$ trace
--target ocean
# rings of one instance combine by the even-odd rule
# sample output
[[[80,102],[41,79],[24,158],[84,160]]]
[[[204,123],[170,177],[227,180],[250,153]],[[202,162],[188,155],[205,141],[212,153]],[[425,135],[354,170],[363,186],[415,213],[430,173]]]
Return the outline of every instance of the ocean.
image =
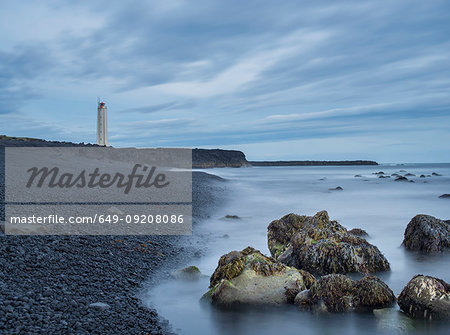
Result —
[[[271,221],[290,213],[312,215],[321,210],[327,210],[331,219],[336,220],[348,229],[361,228],[369,233],[368,241],[378,247],[391,264],[391,271],[376,274],[398,295],[409,280],[416,274],[424,274],[434,276],[450,282],[450,254],[427,255],[405,251],[401,245],[405,228],[410,220],[417,214],[426,214],[445,219],[450,219],[450,199],[438,198],[445,193],[450,193],[450,164],[384,164],[377,166],[267,167],[210,169],[204,171],[227,179],[228,192],[223,204],[214,216],[194,226],[194,235],[186,239],[188,243],[200,247],[202,256],[194,259],[187,265],[196,265],[205,276],[197,281],[184,281],[167,279],[144,293],[144,301],[148,296],[160,315],[169,321],[175,332],[182,334],[327,334],[383,334],[387,333],[436,334],[450,334],[450,324],[446,322],[431,322],[412,320],[400,312],[396,304],[390,309],[380,310],[370,313],[319,314],[302,311],[294,306],[246,308],[224,310],[201,303],[200,298],[208,289],[209,277],[214,271],[220,256],[232,250],[241,250],[248,246],[258,249],[266,255],[270,255],[267,245],[267,227]],[[403,175],[409,173],[415,175],[406,177],[412,181],[394,181],[394,177],[381,179],[376,173],[381,171],[388,175],[395,173]],[[224,219],[224,215],[238,215],[240,219]],[[353,278],[359,279],[360,275],[354,273]],[[341,186],[343,190],[329,190]],[[433,172],[441,176],[432,176]]]

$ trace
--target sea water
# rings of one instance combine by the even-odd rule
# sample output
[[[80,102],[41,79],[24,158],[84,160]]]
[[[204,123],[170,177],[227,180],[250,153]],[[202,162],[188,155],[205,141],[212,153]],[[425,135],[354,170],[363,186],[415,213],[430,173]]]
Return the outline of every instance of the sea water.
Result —
[[[205,276],[197,281],[185,281],[166,279],[145,293],[143,299],[151,302],[161,316],[167,319],[175,332],[182,334],[320,334],[412,333],[450,334],[450,323],[412,320],[400,312],[396,304],[392,308],[368,313],[320,314],[302,311],[294,306],[245,308],[224,310],[200,302],[200,298],[208,289],[209,277],[214,271],[220,256],[232,250],[241,250],[250,245],[268,255],[267,238],[267,227],[270,222],[289,213],[312,215],[321,210],[327,210],[331,219],[336,220],[348,229],[361,228],[369,233],[368,241],[378,247],[391,264],[391,271],[377,274],[398,295],[407,282],[416,274],[424,274],[434,276],[450,282],[450,254],[427,255],[405,251],[401,245],[406,224],[417,214],[427,214],[444,219],[450,219],[450,199],[438,198],[445,193],[450,193],[450,164],[386,164],[377,166],[261,167],[234,169],[213,169],[205,171],[227,179],[228,195],[223,205],[213,216],[194,227],[194,235],[188,238],[186,242],[199,245],[203,254],[186,265],[196,265]],[[382,171],[387,175],[412,173],[416,176],[406,177],[415,182],[395,181],[395,177],[381,179],[374,173]],[[241,219],[224,219],[226,214],[237,215]],[[329,190],[341,186],[341,191]],[[432,176],[433,171],[442,176]],[[428,177],[420,178],[421,173]]]

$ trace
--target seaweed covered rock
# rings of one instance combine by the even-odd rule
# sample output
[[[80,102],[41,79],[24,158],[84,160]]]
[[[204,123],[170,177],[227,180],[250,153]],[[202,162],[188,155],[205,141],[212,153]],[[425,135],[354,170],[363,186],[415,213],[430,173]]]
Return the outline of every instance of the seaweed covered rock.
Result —
[[[434,277],[421,275],[417,275],[412,278],[404,288],[398,298],[398,303],[401,309],[410,316],[414,318],[425,319],[450,319],[450,285],[444,281]]]
[[[325,311],[335,313],[350,311],[364,312],[391,306],[395,300],[395,296],[390,288],[378,278],[373,276],[368,276],[356,281],[345,275],[339,274],[331,274],[322,277],[315,282],[309,290],[302,291],[295,297],[295,304],[304,309],[310,309],[318,311]]]
[[[378,278],[374,276],[366,276],[357,282],[354,287],[353,294],[353,305],[355,310],[363,312],[370,311],[374,309],[379,309],[387,307],[391,305],[395,300],[395,296],[393,292],[383,281]]]
[[[295,298],[298,293],[311,287],[315,280],[314,276],[305,271],[299,270],[276,261],[272,258],[264,255],[261,252],[250,247],[240,251],[233,251],[221,257],[217,267],[210,279],[210,289],[203,297],[214,304],[226,306],[238,304],[249,304],[254,305],[269,304],[276,305],[280,304],[293,303]]]
[[[177,270],[172,273],[171,274],[172,278],[176,279],[195,280],[196,280],[202,277],[202,275],[199,269],[195,266],[188,266],[188,267]]]
[[[416,215],[408,224],[405,231],[403,243],[406,249],[425,252],[441,252],[450,249],[450,221],[444,221],[428,215]]]
[[[350,230],[347,232],[353,235],[360,236],[362,237],[363,236],[368,236],[368,233],[364,230],[360,228],[354,228]]]
[[[272,221],[268,227],[268,246],[272,256],[276,259],[287,265],[306,270],[319,275],[335,273],[349,273],[353,272],[370,273],[389,270],[389,263],[377,247],[369,243],[364,239],[348,232],[346,228],[341,225],[336,221],[330,221],[327,211],[321,211],[312,217],[289,214],[278,220]]]

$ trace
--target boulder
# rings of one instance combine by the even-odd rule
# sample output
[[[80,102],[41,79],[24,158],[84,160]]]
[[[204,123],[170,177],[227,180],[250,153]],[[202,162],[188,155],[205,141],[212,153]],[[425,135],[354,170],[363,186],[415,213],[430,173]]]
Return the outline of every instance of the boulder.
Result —
[[[417,275],[411,279],[401,292],[398,298],[398,303],[402,311],[414,318],[425,319],[443,319],[447,320],[450,319],[450,285],[440,279],[429,276]]]
[[[433,171],[432,176],[443,176],[441,174],[434,172]]]
[[[217,267],[210,279],[210,290],[203,296],[203,300],[207,300],[216,305],[227,306],[239,304],[258,305],[278,305],[282,304],[293,303],[295,298],[298,293],[311,287],[315,280],[314,276],[305,271],[284,265],[270,257],[265,256],[261,252],[250,247],[240,251],[233,251],[221,257]]]
[[[407,178],[403,176],[400,176],[396,178],[395,181],[408,181],[408,179]]]
[[[350,230],[347,232],[353,235],[360,236],[362,237],[363,236],[368,236],[368,234],[365,230],[358,228],[354,228]]]
[[[268,227],[268,246],[272,256],[284,264],[308,271],[320,275],[334,273],[349,273],[353,272],[370,273],[389,270],[389,263],[377,247],[369,243],[363,238],[354,235],[336,221],[330,221],[327,211],[321,211],[312,217],[289,214],[278,220],[272,221]]]
[[[176,279],[195,280],[196,280],[202,277],[202,275],[199,269],[195,266],[188,266],[188,267],[174,271],[171,275],[172,278]]]
[[[426,252],[440,252],[448,250],[450,247],[450,222],[438,219],[432,216],[420,214],[411,219],[405,230],[403,244],[406,249],[410,250]]]
[[[450,198],[450,194],[441,194],[443,195],[439,196],[439,198]]]
[[[406,176],[416,176],[416,175],[411,173],[407,173],[407,174],[404,175]]]
[[[395,296],[390,288],[378,278],[373,276],[368,276],[356,281],[345,275],[337,274],[331,274],[322,277],[315,282],[310,289],[300,292],[296,297],[294,301],[296,305],[303,309],[309,309],[317,311],[323,311],[335,313],[350,311],[365,312],[375,309],[385,308],[391,306],[395,300]]]

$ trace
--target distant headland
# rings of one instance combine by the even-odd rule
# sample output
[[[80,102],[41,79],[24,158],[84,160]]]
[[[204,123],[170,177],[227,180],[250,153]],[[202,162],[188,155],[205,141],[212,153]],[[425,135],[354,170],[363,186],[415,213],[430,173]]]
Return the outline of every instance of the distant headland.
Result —
[[[210,149],[200,149],[196,148],[192,150],[192,167],[202,169],[211,168],[234,167],[245,167],[256,166],[260,167],[267,166],[333,166],[356,165],[379,165],[374,161],[363,160],[341,161],[248,161],[243,152],[236,150]],[[96,144],[53,141],[49,141],[35,138],[19,137],[11,137],[4,135],[0,135],[0,147],[19,147],[23,146],[44,147],[52,146],[57,147],[90,146],[99,146]]]
[[[311,161],[306,161],[250,161],[249,163],[253,166],[335,166],[358,165],[378,165],[378,163],[374,161],[364,160],[356,160],[334,161]]]

